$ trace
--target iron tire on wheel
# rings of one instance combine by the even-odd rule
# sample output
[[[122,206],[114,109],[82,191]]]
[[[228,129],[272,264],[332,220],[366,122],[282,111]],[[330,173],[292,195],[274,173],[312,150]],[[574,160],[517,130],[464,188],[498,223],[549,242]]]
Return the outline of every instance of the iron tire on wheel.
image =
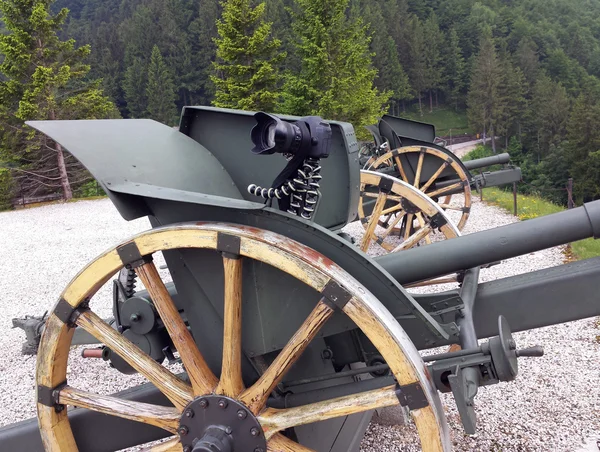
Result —
[[[398,323],[379,301],[344,270],[326,257],[299,243],[269,231],[229,224],[180,224],[148,231],[101,255],[80,272],[67,287],[49,318],[39,347],[36,378],[40,397],[37,410],[43,444],[47,452],[72,452],[77,450],[66,409],[56,409],[65,405],[79,406],[110,415],[158,426],[175,436],[160,445],[148,449],[154,452],[181,451],[185,448],[177,433],[189,428],[184,414],[188,406],[204,406],[202,399],[221,400],[247,412],[249,421],[258,423],[255,437],[263,437],[270,452],[310,452],[310,449],[291,440],[278,432],[295,426],[399,404],[397,386],[391,386],[294,408],[274,409],[266,406],[267,398],[335,310],[340,309],[365,333],[388,364],[400,387],[412,387],[423,394],[423,404],[411,411],[425,452],[451,451],[446,423],[438,394],[415,347]],[[313,310],[272,363],[252,386],[245,389],[241,374],[241,305],[242,263],[246,258],[261,261],[289,274],[318,291],[321,295]],[[214,375],[196,346],[149,256],[159,251],[183,248],[217,249],[218,238],[225,237],[239,241],[239,254],[223,253],[225,290],[223,362],[220,379]],[[112,328],[89,309],[87,302],[120,268],[130,263],[121,258],[123,247],[136,250],[143,258],[136,261],[137,272],[152,298],[188,373],[190,385],[160,365]],[[115,351],[170,399],[173,407],[164,407],[93,394],[66,385],[69,349],[75,325],[81,327]],[[218,438],[214,441],[235,441],[237,432],[232,432],[232,438]],[[345,296],[329,297],[331,287]],[[212,435],[202,440],[213,441]]]

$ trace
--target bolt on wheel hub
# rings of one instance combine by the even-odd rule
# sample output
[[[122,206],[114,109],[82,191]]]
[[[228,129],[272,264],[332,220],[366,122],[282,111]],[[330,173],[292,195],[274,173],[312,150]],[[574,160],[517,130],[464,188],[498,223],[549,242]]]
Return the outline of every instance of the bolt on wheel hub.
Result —
[[[228,397],[216,395],[208,395],[194,399],[184,410],[178,430],[184,452],[266,452],[266,440],[260,424],[254,415],[248,410],[246,406],[235,400]]]

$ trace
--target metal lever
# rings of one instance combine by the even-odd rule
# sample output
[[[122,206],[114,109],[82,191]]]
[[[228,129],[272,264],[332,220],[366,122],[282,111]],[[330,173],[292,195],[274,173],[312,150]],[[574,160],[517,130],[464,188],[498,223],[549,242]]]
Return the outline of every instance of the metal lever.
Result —
[[[543,347],[538,345],[539,346],[535,346],[519,350],[516,351],[516,356],[519,357],[540,357],[544,355],[544,352]]]

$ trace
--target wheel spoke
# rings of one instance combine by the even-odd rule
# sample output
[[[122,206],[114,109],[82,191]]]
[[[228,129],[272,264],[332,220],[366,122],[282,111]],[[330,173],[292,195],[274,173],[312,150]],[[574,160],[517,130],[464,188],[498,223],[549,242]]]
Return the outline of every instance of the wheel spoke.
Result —
[[[420,153],[419,156],[417,168],[413,185],[415,188],[419,189],[420,179],[421,174],[425,155],[425,148],[422,148]]]
[[[361,197],[378,198],[380,193],[376,192],[367,192],[363,190],[361,190]],[[402,196],[388,195],[387,196],[387,200],[391,200],[399,202],[403,199]]]
[[[371,215],[365,232],[362,239],[361,244],[361,250],[366,252],[372,239],[373,234],[381,216],[384,207],[387,199],[387,193],[380,192],[374,207]]]
[[[439,206],[444,209],[454,210],[459,211],[463,211],[463,207],[459,206],[442,203],[440,203]]]
[[[179,437],[175,437],[163,443],[148,447],[141,450],[141,452],[182,452],[183,448],[181,443]]]
[[[382,235],[382,238],[386,238],[393,230],[400,221],[401,220],[405,217],[406,213],[407,212],[402,212],[397,214],[396,216],[388,226]]]
[[[153,262],[149,262],[137,268],[136,272],[147,289],[160,316],[177,350],[191,382],[195,397],[212,392],[218,381],[205,361],[179,312],[169,294]]]
[[[398,204],[382,211],[381,215],[386,215],[397,211],[402,209],[402,206],[399,202]],[[388,199],[392,198],[388,196]]]
[[[409,183],[408,180],[407,176],[402,165],[401,160],[399,155],[398,155],[394,157],[394,159],[395,161],[401,176],[404,182]]]
[[[394,251],[399,251],[411,248],[416,245],[419,241],[432,232],[432,227],[428,225],[423,228],[421,228],[407,239],[400,244],[399,246],[394,249]]]
[[[333,315],[334,310],[321,300],[271,364],[254,385],[243,392],[239,399],[255,414],[265,405],[268,398],[271,393],[283,378],[288,370],[297,360],[329,318]]]
[[[179,425],[180,413],[174,408],[127,400],[111,396],[95,394],[73,388],[68,386],[60,390],[59,397],[59,403],[65,405],[69,405],[92,410],[98,412],[156,426],[175,434]]]
[[[314,450],[307,447],[301,445],[290,439],[286,437],[281,434],[276,434],[268,441],[267,446],[267,452],[315,452]]]
[[[404,241],[408,240],[411,234],[413,228],[414,214],[410,213],[406,216],[404,235]]]
[[[430,187],[437,178],[444,170],[448,165],[445,161],[438,169],[422,187],[420,187],[420,190],[424,192]]]
[[[192,400],[193,396],[190,386],[154,360],[135,345],[102,320],[99,316],[88,310],[81,313],[77,319],[76,324],[89,333],[116,353],[136,370],[143,375],[159,389],[180,410]]]
[[[242,259],[223,257],[224,269],[224,326],[223,357],[220,381],[215,392],[231,397],[236,397],[244,390],[241,365],[242,356],[241,352],[242,332]]]
[[[425,226],[425,222],[421,212],[418,212],[416,215],[418,222],[421,228],[424,228]],[[425,240],[427,244],[432,244],[429,234],[425,236]]]
[[[426,193],[426,195],[432,198],[453,190],[464,187],[462,182],[458,182],[451,185],[444,187],[441,188],[432,192]]]
[[[258,417],[267,438],[282,430],[293,427],[312,423],[380,408],[397,405],[399,401],[393,385],[387,387],[327,400],[293,408],[279,410],[269,409]]]

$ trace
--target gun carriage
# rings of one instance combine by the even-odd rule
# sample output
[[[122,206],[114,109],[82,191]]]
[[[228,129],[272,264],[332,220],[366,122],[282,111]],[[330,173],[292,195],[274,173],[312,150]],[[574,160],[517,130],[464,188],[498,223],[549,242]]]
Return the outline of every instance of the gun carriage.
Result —
[[[561,213],[371,259],[339,231],[358,216],[360,173],[358,145],[351,124],[309,118],[276,117],[203,107],[185,107],[179,131],[148,120],[58,121],[29,123],[73,153],[99,181],[122,216],[128,220],[148,216],[153,228],[102,254],[79,273],[66,288],[47,320],[38,352],[37,381],[37,418],[0,429],[0,450],[111,451],[168,438],[150,451],[292,452],[357,450],[374,408],[401,405],[411,412],[424,451],[450,451],[451,443],[438,392],[453,392],[466,432],[475,431],[474,400],[479,387],[516,378],[518,356],[540,356],[541,348],[518,349],[510,332],[600,315],[597,293],[600,257],[478,285],[479,266],[588,237],[600,237],[600,201]],[[111,396],[94,394],[70,386],[67,373],[69,345],[92,341],[102,344],[102,356],[121,372],[139,372],[149,383]],[[425,295],[411,294],[402,286],[462,270],[465,274],[460,289]],[[104,321],[89,308],[95,292],[119,271],[122,278],[116,280],[112,325]],[[421,358],[417,350],[458,343],[463,350]],[[164,282],[151,257],[162,251],[172,281]],[[177,353],[185,370],[179,375],[160,364]],[[411,203],[429,209],[425,195],[411,197]],[[135,273],[146,289],[135,291],[131,282]]]
[[[510,156],[506,153],[490,157],[463,162],[449,150],[435,143],[435,128],[431,125],[386,115],[379,120],[377,125],[367,127],[373,137],[373,143],[365,147],[368,152],[361,152],[361,187],[358,212],[366,231],[360,246],[365,252],[373,241],[389,252],[408,249],[422,242],[429,244],[438,229],[437,223],[448,221],[442,214],[432,218],[430,214],[410,201],[414,196],[413,192],[418,191],[430,198],[430,204],[435,203],[444,210],[455,211],[459,216],[451,216],[459,231],[464,228],[471,210],[471,191],[488,187],[505,185],[522,180],[520,168],[510,165]],[[494,165],[504,165],[502,169],[494,171],[483,171],[483,169]],[[456,235],[443,232],[443,238],[450,238]],[[395,181],[392,189],[390,176],[400,181]],[[471,174],[472,170],[481,170],[479,174]]]

